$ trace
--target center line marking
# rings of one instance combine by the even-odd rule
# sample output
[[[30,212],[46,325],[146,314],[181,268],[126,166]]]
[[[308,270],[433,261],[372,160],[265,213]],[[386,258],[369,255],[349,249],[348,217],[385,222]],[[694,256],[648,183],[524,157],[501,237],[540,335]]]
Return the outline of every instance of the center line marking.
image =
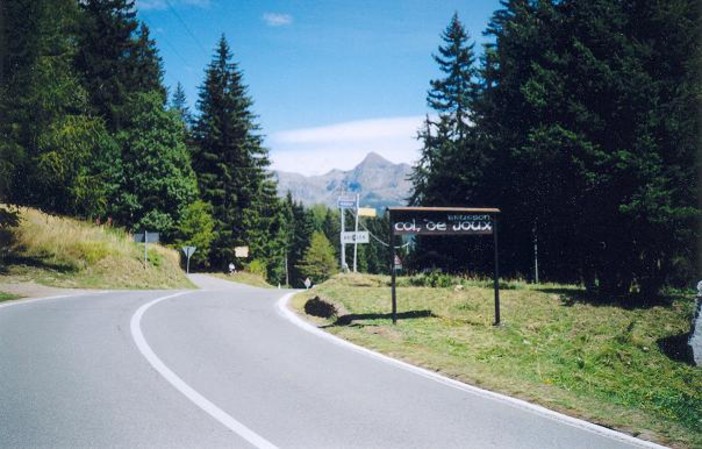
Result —
[[[148,309],[162,301],[180,296],[191,292],[181,292],[159,298],[141,306],[131,318],[130,327],[133,340],[141,353],[156,371],[175,388],[192,402],[226,427],[259,449],[278,449],[276,446],[241,423],[202,395],[186,383],[168,367],[164,363],[154,352],[146,340],[141,329],[141,319]]]

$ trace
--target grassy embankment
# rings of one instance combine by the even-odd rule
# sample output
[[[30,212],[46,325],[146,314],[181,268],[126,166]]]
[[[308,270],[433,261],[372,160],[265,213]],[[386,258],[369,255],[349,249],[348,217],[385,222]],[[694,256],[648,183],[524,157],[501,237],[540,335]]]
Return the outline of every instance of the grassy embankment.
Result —
[[[303,314],[305,302],[316,295],[336,308],[337,314],[327,319],[311,318],[332,333],[361,345],[474,385],[524,399],[558,411],[677,448],[702,447],[702,369],[689,365],[686,341],[693,305],[692,294],[669,297],[656,305],[643,308],[628,308],[589,299],[581,289],[574,286],[509,284],[501,291],[502,326],[493,327],[494,313],[493,292],[488,282],[461,281],[461,287],[436,288],[412,286],[427,280],[401,278],[398,290],[399,323],[392,325],[389,277],[340,275],[308,292],[296,295],[293,307]]]
[[[153,244],[148,245],[148,264],[144,265],[144,254],[143,245],[135,243],[125,231],[66,218],[47,215],[33,209],[21,208],[21,221],[18,227],[9,229],[0,234],[0,281],[0,298],[10,299],[9,295],[2,293],[2,284],[32,282],[49,286],[69,288],[128,289],[194,288],[193,284],[187,279],[179,265],[179,256],[177,251]]]
[[[251,273],[244,271],[238,271],[232,274],[220,273],[208,273],[211,275],[218,278],[232,282],[244,284],[256,287],[265,288],[273,288],[273,286],[268,283],[262,275]]]

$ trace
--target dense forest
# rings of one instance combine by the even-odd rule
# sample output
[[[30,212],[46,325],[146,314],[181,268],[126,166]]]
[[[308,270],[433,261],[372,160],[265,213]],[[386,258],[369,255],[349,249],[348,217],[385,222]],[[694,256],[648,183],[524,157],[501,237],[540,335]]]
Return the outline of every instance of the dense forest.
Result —
[[[505,276],[534,278],[537,247],[540,280],[583,283],[590,290],[609,294],[656,293],[665,285],[684,286],[699,276],[700,207],[697,196],[702,95],[700,0],[560,0],[507,0],[494,14],[485,33],[489,43],[478,53],[468,31],[455,15],[439,38],[435,59],[440,77],[429,81],[427,104],[431,110],[417,136],[422,155],[413,172],[412,206],[499,206],[501,262]],[[181,86],[169,90],[163,83],[163,66],[148,27],[137,19],[134,0],[13,0],[0,5],[0,203],[32,206],[51,213],[75,216],[137,232],[157,231],[166,245],[198,247],[191,266],[220,271],[233,261],[262,274],[271,282],[297,286],[309,275],[316,283],[338,269],[340,211],[319,207],[305,208],[291,197],[277,198],[268,155],[245,82],[224,34],[203,73],[195,110],[191,112]],[[482,275],[491,272],[491,242],[484,239],[445,239],[437,242],[424,237],[408,247],[404,265],[409,270],[432,268]],[[359,248],[359,270],[375,273],[389,272],[386,217],[363,220],[375,238]],[[236,259],[235,247],[249,247],[247,259]],[[0,208],[0,220],[12,219]]]
[[[190,111],[181,85],[169,92],[163,82],[163,66],[148,27],[138,20],[134,0],[16,0],[0,3],[0,166],[0,203],[29,206],[51,213],[77,217],[139,233],[145,230],[159,233],[161,242],[176,248],[186,245],[198,247],[190,263],[195,269],[225,270],[230,262],[263,275],[272,283],[287,283],[299,287],[308,275],[317,283],[338,269],[339,211],[304,207],[289,196],[277,199],[276,186],[270,174],[268,156],[243,76],[223,34],[204,73],[194,113]],[[377,272],[383,268],[381,251],[360,249],[360,268]],[[1,226],[13,224],[13,215],[0,207]],[[321,248],[327,268],[321,271],[313,264]],[[248,247],[248,257],[236,258],[236,247]],[[320,238],[326,239],[326,246],[319,246]]]
[[[468,31],[455,15],[441,36],[441,43],[434,57],[443,77],[431,81],[426,101],[435,114],[428,116],[418,136],[422,147],[421,159],[414,169],[411,204],[426,206],[499,206],[501,264],[506,275],[534,278],[537,259],[541,280],[584,283],[590,291],[611,295],[639,293],[648,298],[666,285],[689,286],[699,275],[700,209],[697,196],[702,100],[700,0],[629,0],[555,1],[507,0],[494,14],[485,33],[491,40],[478,57]],[[418,264],[490,272],[490,243],[466,239],[435,241],[425,238],[418,242],[414,256]]]

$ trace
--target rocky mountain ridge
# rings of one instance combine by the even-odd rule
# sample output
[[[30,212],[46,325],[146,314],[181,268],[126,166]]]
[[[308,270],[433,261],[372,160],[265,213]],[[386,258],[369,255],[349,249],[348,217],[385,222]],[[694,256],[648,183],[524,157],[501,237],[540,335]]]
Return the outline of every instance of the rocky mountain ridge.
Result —
[[[316,204],[323,204],[333,208],[337,207],[337,199],[342,191],[352,194],[358,193],[360,197],[360,203],[362,207],[384,208],[390,206],[398,206],[405,205],[410,193],[411,183],[408,179],[411,172],[411,166],[405,163],[395,164],[371,151],[361,163],[351,170],[345,171],[335,169],[324,175],[308,176],[282,171],[274,171],[273,175],[278,183],[278,196],[283,197],[290,191],[293,199],[309,206]]]

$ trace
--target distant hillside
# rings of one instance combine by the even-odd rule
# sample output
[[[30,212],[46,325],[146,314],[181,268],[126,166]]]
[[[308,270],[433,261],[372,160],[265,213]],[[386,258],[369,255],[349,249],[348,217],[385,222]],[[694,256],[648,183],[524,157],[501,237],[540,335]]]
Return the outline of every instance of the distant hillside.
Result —
[[[278,182],[278,195],[283,197],[290,191],[294,199],[308,206],[315,204],[322,204],[332,207],[336,207],[338,197],[342,187],[348,192],[359,193],[361,206],[379,208],[390,206],[405,205],[411,189],[411,184],[408,180],[411,170],[411,166],[407,164],[395,164],[374,153],[369,153],[361,163],[350,171],[333,170],[322,176],[305,176],[291,172],[275,171],[274,175]]]

